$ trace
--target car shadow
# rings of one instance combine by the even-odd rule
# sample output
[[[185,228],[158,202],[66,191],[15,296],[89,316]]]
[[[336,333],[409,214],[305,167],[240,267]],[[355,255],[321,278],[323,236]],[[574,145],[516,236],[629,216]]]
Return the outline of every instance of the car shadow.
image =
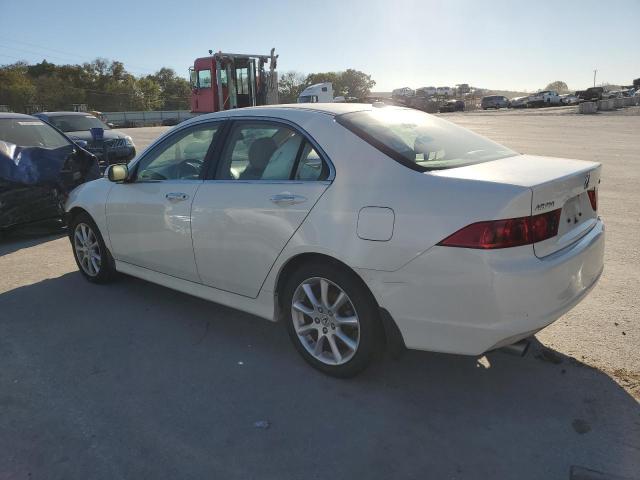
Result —
[[[0,256],[8,254],[52,240],[64,237],[66,234],[66,227],[62,221],[58,220],[49,220],[40,222],[11,229],[11,230],[0,233]]]
[[[283,326],[127,276],[105,286],[92,285],[75,272],[0,294],[0,452],[0,478],[26,477],[111,479],[116,478],[341,478],[566,479],[573,465],[621,475],[640,471],[640,405],[607,375],[535,342],[533,350],[525,359],[495,352],[479,358],[411,351],[397,359],[383,358],[358,377],[344,381],[328,377],[308,367],[291,346]]]

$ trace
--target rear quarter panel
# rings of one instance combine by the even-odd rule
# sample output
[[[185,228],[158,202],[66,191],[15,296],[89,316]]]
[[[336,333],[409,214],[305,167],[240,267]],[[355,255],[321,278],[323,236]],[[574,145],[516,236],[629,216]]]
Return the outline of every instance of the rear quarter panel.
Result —
[[[397,270],[452,233],[474,221],[530,215],[531,211],[531,192],[530,188],[464,179],[442,178],[432,174],[413,171],[388,157],[337,123],[330,116],[317,115],[301,124],[323,148],[333,163],[336,171],[335,179],[282,252],[265,283],[265,288],[270,289],[274,287],[278,272],[289,259],[302,253],[313,252],[326,254],[340,260],[355,269],[369,269],[387,271]],[[391,208],[396,216],[392,238],[387,241],[364,240],[357,235],[358,214],[362,207],[373,207]]]

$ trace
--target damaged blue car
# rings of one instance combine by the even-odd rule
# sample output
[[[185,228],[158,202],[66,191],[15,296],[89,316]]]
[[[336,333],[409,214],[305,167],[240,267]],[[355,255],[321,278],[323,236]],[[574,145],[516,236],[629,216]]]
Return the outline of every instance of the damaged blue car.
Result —
[[[11,228],[35,222],[63,217],[64,205],[69,192],[82,183],[98,178],[100,174],[97,158],[57,130],[41,120],[31,116],[13,113],[0,113],[0,234]]]

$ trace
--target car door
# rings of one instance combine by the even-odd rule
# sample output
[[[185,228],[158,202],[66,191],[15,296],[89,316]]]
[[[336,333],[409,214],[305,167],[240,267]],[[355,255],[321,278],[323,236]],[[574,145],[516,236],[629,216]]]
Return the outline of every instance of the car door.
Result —
[[[292,125],[274,121],[258,120],[236,120],[231,125],[224,147],[218,159],[215,177],[204,181],[196,195],[192,210],[192,226],[194,251],[200,277],[203,283],[216,288],[255,298],[278,256],[329,184],[333,174],[333,168],[315,142]]]
[[[204,173],[213,152],[221,121],[201,123],[178,130],[144,155],[135,165],[129,181],[114,185],[107,200],[106,211],[108,232],[114,258],[118,260],[191,281],[199,281],[193,253],[190,216],[192,204],[198,189],[203,183]]]

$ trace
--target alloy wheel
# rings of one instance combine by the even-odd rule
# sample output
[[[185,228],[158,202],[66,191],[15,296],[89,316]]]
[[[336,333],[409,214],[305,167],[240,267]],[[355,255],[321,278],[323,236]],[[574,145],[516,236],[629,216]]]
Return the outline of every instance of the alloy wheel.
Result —
[[[91,227],[85,223],[78,223],[75,228],[74,233],[74,249],[79,263],[83,271],[89,276],[94,277],[98,275],[100,271],[102,259],[101,255],[100,246],[96,235]]]
[[[299,340],[309,354],[322,363],[329,365],[340,365],[348,362],[354,356],[357,351],[360,340],[360,323],[358,315],[352,302],[344,290],[336,284],[327,279],[320,277],[313,277],[302,282],[296,289],[293,295],[291,309],[293,325]]]

